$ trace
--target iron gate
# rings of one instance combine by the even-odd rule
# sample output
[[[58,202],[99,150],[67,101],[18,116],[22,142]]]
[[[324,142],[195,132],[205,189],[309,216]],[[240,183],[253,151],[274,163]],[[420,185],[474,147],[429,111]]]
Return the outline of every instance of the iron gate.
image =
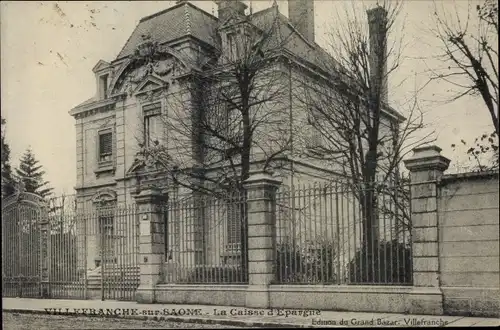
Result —
[[[2,277],[3,281],[2,292],[4,296],[38,297],[42,295],[42,257],[41,252],[42,228],[41,224],[46,218],[47,213],[45,201],[36,195],[28,193],[24,193],[5,199],[2,204]]]
[[[139,284],[139,270],[138,257],[139,253],[138,220],[135,206],[123,207],[109,206],[93,208],[87,212],[77,209],[74,200],[66,196],[62,203],[54,203],[56,199],[52,199],[48,202],[39,196],[29,193],[23,193],[5,199],[2,205],[2,241],[3,297],[10,297],[131,300],[135,300],[135,291]]]

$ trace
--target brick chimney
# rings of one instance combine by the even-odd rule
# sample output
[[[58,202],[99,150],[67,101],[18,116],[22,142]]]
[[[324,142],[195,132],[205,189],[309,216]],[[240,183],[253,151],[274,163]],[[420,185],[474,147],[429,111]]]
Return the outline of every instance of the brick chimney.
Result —
[[[292,25],[309,41],[313,43],[315,39],[314,8],[314,0],[288,0],[289,19]]]
[[[369,32],[370,52],[369,56],[370,60],[370,79],[375,82],[380,81],[380,77],[377,75],[382,75],[381,79],[382,83],[381,90],[381,100],[384,102],[388,102],[388,93],[387,60],[387,12],[381,5],[367,11],[369,27]]]
[[[216,3],[218,7],[218,16],[219,20],[224,21],[230,17],[239,16],[245,16],[245,12],[247,5],[241,1],[237,0],[217,0]]]

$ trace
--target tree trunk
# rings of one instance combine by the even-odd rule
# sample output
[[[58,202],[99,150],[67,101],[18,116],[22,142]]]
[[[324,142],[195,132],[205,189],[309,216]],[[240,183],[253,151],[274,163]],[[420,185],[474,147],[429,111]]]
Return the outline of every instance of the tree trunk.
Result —
[[[244,282],[248,281],[248,228],[247,195],[246,191],[242,186],[244,181],[249,178],[250,168],[251,138],[251,132],[249,111],[245,111],[243,114],[243,143],[241,157],[241,163],[242,169],[240,187],[240,218],[241,224],[240,228],[241,234],[241,261],[242,279]]]
[[[378,215],[377,194],[375,185],[376,163],[376,152],[370,150],[367,155],[367,161],[366,163],[362,191],[362,227],[362,255],[364,260],[361,261],[362,268],[361,279],[362,282],[371,282],[376,281],[376,274],[378,274],[377,252],[379,243],[378,234]]]

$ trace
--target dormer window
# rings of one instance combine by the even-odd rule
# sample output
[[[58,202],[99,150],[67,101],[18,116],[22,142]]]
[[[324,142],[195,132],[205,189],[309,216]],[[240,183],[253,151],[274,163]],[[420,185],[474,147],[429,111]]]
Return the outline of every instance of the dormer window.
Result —
[[[238,56],[237,51],[235,36],[235,33],[229,33],[231,34],[227,34],[227,36],[229,60],[232,61],[236,60]]]
[[[102,101],[102,99],[106,99],[108,91],[108,80],[109,74],[104,74],[99,77],[99,97]]]
[[[235,61],[245,56],[245,55],[249,48],[251,39],[250,32],[241,30],[235,32],[230,32],[226,34],[226,52],[228,61]]]

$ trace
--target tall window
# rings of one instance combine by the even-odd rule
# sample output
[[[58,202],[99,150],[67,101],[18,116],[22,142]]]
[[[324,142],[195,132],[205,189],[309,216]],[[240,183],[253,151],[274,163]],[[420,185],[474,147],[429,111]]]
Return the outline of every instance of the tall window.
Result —
[[[98,229],[100,249],[99,250],[99,254],[101,262],[113,262],[115,259],[115,248],[114,233],[115,235],[114,226],[114,215],[116,206],[114,202],[102,202],[98,207],[99,214],[98,219]]]
[[[226,219],[227,241],[227,248],[234,251],[239,250],[241,242],[241,232],[243,217],[242,219],[243,214],[242,213],[243,207],[241,197],[242,197],[238,191],[236,182],[230,179],[228,180],[229,188],[227,197],[227,215]]]
[[[100,99],[104,99],[107,97],[108,87],[108,74],[106,74],[99,77],[99,89]]]
[[[150,104],[143,107],[144,121],[144,143],[145,147],[153,146],[155,141],[162,142],[163,136],[163,131],[164,127],[161,118],[161,102]]]
[[[105,131],[99,133],[99,163],[108,163],[112,161],[112,141],[113,137],[111,131]]]
[[[235,34],[233,33],[229,34],[227,34],[228,47],[229,55],[229,60],[232,61],[236,59],[237,53],[235,38]]]
[[[252,45],[250,33],[247,31],[243,32],[233,32],[227,34],[227,51],[228,57],[230,61],[234,61],[239,59],[245,55],[249,50],[248,46]]]
[[[228,214],[227,215],[227,242],[229,247],[235,249],[237,248],[241,240],[241,211],[240,202],[237,198],[233,198],[235,199],[230,200],[227,209]]]
[[[101,214],[99,216],[99,233],[108,236],[113,234],[114,232],[114,217],[112,213],[112,209],[104,209],[106,210],[101,210]]]
[[[309,137],[308,146],[310,148],[318,148],[322,146],[323,137],[322,136],[317,121],[318,120],[309,110],[307,120],[308,126],[310,133]]]
[[[224,126],[224,132],[226,137],[233,140],[237,141],[242,136],[243,128],[243,123],[241,115],[238,109],[228,106],[224,118],[225,121]]]

